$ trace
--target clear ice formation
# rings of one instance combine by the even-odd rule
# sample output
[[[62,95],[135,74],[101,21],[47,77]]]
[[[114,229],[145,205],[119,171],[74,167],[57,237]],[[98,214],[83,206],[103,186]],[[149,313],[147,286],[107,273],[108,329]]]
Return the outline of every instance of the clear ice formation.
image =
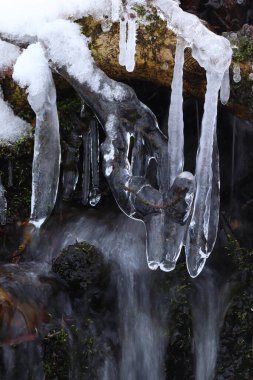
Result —
[[[38,227],[44,222],[51,213],[54,207],[57,195],[60,170],[60,162],[61,152],[60,148],[59,127],[58,115],[56,105],[56,90],[52,79],[48,85],[48,90],[46,98],[42,108],[36,112],[36,124],[34,145],[34,153],[32,173],[32,188],[31,211],[31,222]]]
[[[63,188],[63,198],[66,202],[71,199],[76,187],[78,181],[79,175],[78,167],[79,157],[79,151],[82,140],[78,132],[75,128],[70,134],[67,147],[66,148],[66,156],[64,161],[62,182]]]
[[[35,145],[33,167],[31,221],[38,226],[45,220],[53,209],[57,193],[60,157],[59,130],[54,83],[48,63],[70,82],[84,102],[90,106],[105,131],[105,140],[101,147],[104,174],[119,206],[129,217],[141,220],[146,225],[147,239],[147,260],[150,268],[170,271],[175,267],[181,248],[185,245],[187,267],[190,275],[195,278],[201,271],[215,244],[219,214],[219,165],[216,132],[217,105],[219,93],[221,101],[224,105],[229,99],[229,69],[232,53],[228,40],[213,33],[205,27],[197,17],[182,10],[176,0],[135,0],[137,1],[101,0],[94,2],[75,0],[72,5],[61,0],[52,9],[50,0],[46,0],[31,8],[29,13],[21,17],[18,2],[14,8],[15,0],[9,0],[0,11],[0,34],[17,41],[34,42],[20,54],[20,50],[10,48],[10,56],[4,58],[6,62],[16,61],[13,77],[23,87],[27,88],[28,99],[36,115]],[[105,15],[111,14],[111,21],[120,21],[119,63],[129,71],[134,71],[138,19],[132,7],[134,3],[156,7],[159,16],[166,21],[168,26],[177,36],[177,42],[169,117],[168,140],[160,131],[155,117],[149,109],[138,100],[134,92],[127,86],[113,81],[97,68],[90,54],[87,38],[82,35],[79,27],[67,18],[77,19],[88,14],[103,19]],[[207,83],[204,111],[196,163],[195,175],[184,171],[183,94],[184,47],[191,47],[192,55],[206,71]],[[99,183],[99,147],[97,121],[92,121],[87,130],[82,133],[83,154],[82,203],[96,205],[100,198]],[[65,169],[63,177],[64,197],[69,198],[77,183],[78,175],[75,164],[80,138],[68,148],[66,163],[75,163],[71,170]],[[234,66],[234,81],[240,81],[240,67]],[[2,210],[5,203],[2,195]],[[0,59],[0,70],[3,65]],[[14,19],[9,20],[8,15]]]
[[[86,205],[90,204],[94,208],[100,201],[101,197],[100,188],[100,179],[99,156],[99,142],[98,125],[97,121],[93,118],[91,118],[88,123],[88,128],[86,128],[82,135],[83,149],[82,186],[82,204],[86,206]],[[81,112],[81,117],[85,116],[84,107]]]
[[[19,57],[14,67],[13,78],[23,87],[27,87],[28,95],[28,100],[32,108],[36,115],[36,123],[34,143],[34,152],[32,172],[32,186],[31,215],[30,220],[36,227],[40,227],[52,211],[55,203],[57,194],[60,170],[60,162],[61,154],[60,147],[59,124],[56,103],[56,91],[51,71],[48,66],[48,62],[43,49],[39,43],[28,46]]]
[[[221,86],[222,77],[215,73],[207,74],[207,87],[202,124],[202,128],[198,152],[197,155],[195,175],[196,179],[196,190],[193,208],[187,233],[186,244],[185,250],[186,254],[187,267],[189,272],[192,277],[196,277],[202,269],[205,263],[206,259],[210,254],[216,241],[219,209],[215,206],[217,201],[213,195],[213,187],[214,189],[213,179],[214,175],[213,170],[213,162],[214,138],[216,131],[216,121],[217,111],[218,93]],[[213,224],[215,220],[217,225]]]

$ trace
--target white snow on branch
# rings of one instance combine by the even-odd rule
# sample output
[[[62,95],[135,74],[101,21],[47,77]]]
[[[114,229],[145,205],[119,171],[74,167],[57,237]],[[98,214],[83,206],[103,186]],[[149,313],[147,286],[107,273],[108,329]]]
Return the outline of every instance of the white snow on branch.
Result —
[[[223,74],[230,65],[232,56],[232,50],[229,42],[226,38],[219,36],[207,29],[195,15],[185,12],[172,0],[155,0],[154,2],[168,23],[168,27],[174,31],[179,36],[186,40],[192,50],[193,57],[197,60],[200,65],[210,72],[213,71]]]
[[[94,91],[101,94],[108,99],[115,100],[123,100],[125,95],[121,88],[116,83],[111,87],[103,83],[102,78],[102,73],[99,69],[94,70],[94,62],[89,49],[87,39],[81,32],[79,25],[66,20],[59,20],[46,24],[39,34],[38,37],[45,47],[47,52],[48,57],[56,67],[67,69],[68,73],[82,83],[85,83]]]

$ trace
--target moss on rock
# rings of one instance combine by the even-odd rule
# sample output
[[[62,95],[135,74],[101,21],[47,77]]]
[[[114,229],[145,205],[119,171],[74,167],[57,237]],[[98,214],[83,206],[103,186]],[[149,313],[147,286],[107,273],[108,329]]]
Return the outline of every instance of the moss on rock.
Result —
[[[58,274],[61,278],[67,282],[71,290],[85,290],[97,283],[103,283],[103,281],[107,276],[108,268],[103,258],[102,253],[90,243],[84,242],[69,246],[62,251],[62,252],[53,262],[52,267],[53,271]]]

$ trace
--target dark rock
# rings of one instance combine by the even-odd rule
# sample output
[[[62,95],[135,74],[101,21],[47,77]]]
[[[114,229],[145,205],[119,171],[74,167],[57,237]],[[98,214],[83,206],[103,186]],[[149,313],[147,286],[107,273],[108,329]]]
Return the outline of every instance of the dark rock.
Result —
[[[106,264],[100,251],[92,245],[86,242],[68,246],[62,252],[53,262],[52,267],[53,271],[58,274],[61,278],[67,282],[71,290],[86,290],[95,285],[99,284],[102,288],[107,280],[108,269],[108,265]]]

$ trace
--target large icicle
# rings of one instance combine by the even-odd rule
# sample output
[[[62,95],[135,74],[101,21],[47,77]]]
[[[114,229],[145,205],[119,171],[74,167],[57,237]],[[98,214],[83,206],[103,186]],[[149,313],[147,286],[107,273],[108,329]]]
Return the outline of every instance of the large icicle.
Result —
[[[56,103],[56,92],[51,72],[44,54],[44,51],[40,43],[29,46],[21,55],[18,59],[14,67],[13,78],[23,87],[27,87],[29,103],[36,114],[36,123],[34,149],[33,167],[32,172],[32,189],[31,212],[31,221],[35,226],[40,227],[41,225],[50,214],[55,204],[57,194],[60,168],[60,149],[59,124]]]
[[[222,76],[217,74],[207,72],[207,89],[206,93],[201,135],[196,164],[196,192],[193,209],[186,242],[186,253],[188,266],[188,270],[191,276],[195,277],[199,274],[203,267],[206,259],[210,254],[216,239],[216,233],[210,233],[210,217],[212,206],[212,196],[213,178],[212,167],[213,145],[216,124],[218,93],[221,86]],[[189,265],[194,261],[195,265]]]
[[[184,52],[186,45],[185,41],[179,37],[177,40],[177,43],[175,57],[175,63],[173,76],[171,98],[169,114],[168,127],[168,154],[169,160],[168,164],[169,174],[169,186],[171,187],[177,175],[183,171],[184,161],[184,131],[183,108],[183,74],[184,56]]]
[[[171,98],[168,125],[168,168],[169,186],[171,187],[177,176],[183,171],[184,161],[184,131],[183,108],[183,75],[184,55],[184,51],[187,45],[185,41],[179,37],[177,39],[174,70],[173,76]],[[176,262],[180,254],[185,233],[185,226],[176,223],[168,217],[166,219],[166,241],[167,245],[166,250],[166,257],[161,267],[161,269],[168,271],[174,269],[176,265]]]
[[[211,252],[215,243],[217,231],[219,210],[219,194],[216,193],[218,178],[218,172],[212,162],[213,152],[213,140],[215,133],[217,110],[218,93],[222,82],[221,99],[223,103],[227,102],[229,95],[229,74],[228,69],[231,62],[232,52],[229,42],[224,37],[218,36],[207,29],[196,16],[186,13],[172,0],[155,0],[156,5],[166,19],[169,27],[179,36],[185,39],[192,50],[192,54],[199,64],[206,69],[207,75],[207,87],[205,103],[205,109],[202,124],[202,130],[196,165],[196,191],[193,209],[187,235],[186,244],[186,256],[188,271],[192,277],[196,277],[201,271],[205,263],[206,259]],[[216,162],[219,158],[215,158]]]

